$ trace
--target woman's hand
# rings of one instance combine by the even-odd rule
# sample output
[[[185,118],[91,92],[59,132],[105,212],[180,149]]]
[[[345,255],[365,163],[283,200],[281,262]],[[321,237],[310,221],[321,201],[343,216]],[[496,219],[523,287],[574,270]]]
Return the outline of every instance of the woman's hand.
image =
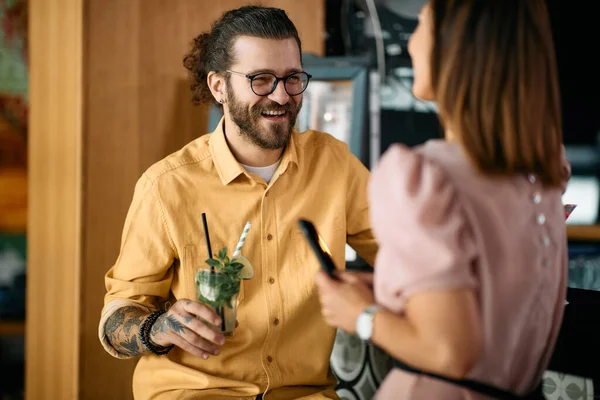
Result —
[[[319,295],[323,316],[328,324],[350,333],[356,333],[356,322],[359,315],[369,306],[374,303],[374,297],[372,289],[365,280],[353,273],[343,272],[338,275],[342,281],[337,281],[330,278],[324,271],[319,271],[316,276],[315,280],[319,290]]]
[[[370,290],[373,291],[374,285],[374,274],[373,272],[361,271],[355,271],[347,270],[342,273],[348,277],[355,277],[359,280],[365,283]]]

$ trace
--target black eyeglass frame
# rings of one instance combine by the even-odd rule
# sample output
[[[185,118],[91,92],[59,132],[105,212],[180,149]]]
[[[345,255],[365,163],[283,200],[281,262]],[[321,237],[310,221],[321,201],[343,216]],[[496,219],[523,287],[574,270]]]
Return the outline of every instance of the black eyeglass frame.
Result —
[[[273,93],[277,87],[280,81],[284,81],[283,82],[284,89],[289,96],[294,97],[299,95],[303,93],[307,88],[312,77],[312,75],[304,71],[294,72],[284,77],[279,77],[272,73],[268,72],[260,72],[256,74],[251,75],[236,71],[230,70],[226,70],[226,72],[238,75],[246,78],[250,80],[250,87],[254,94],[262,97],[267,96]],[[274,76],[275,80],[269,92],[265,94],[259,94],[254,90],[253,83],[254,79],[261,75],[269,75]],[[302,90],[302,91],[296,94],[290,94],[286,86],[287,80],[291,77],[299,74],[303,74],[307,76],[306,84]]]

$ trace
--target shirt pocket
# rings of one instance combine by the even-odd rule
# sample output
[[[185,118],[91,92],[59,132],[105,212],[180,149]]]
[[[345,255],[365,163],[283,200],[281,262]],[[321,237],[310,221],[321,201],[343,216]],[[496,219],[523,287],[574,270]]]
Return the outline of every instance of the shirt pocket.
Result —
[[[194,245],[187,245],[185,248],[182,264],[182,279],[185,293],[187,298],[197,300],[195,280],[196,273],[199,268],[209,268],[205,262],[207,258],[206,253],[198,250],[198,246]],[[241,304],[245,296],[244,291],[244,282],[243,279],[240,283],[240,291],[238,295],[238,304]]]
[[[301,230],[295,227],[291,229],[289,236],[290,248],[293,257],[293,261],[295,265],[301,266],[305,264],[307,259],[310,255],[310,251],[308,242]]]
[[[302,267],[307,267],[307,265],[314,265],[310,272],[315,272],[320,268],[320,264],[316,255],[302,231],[299,227],[294,226],[290,232],[290,247],[292,247],[293,261],[295,265]],[[338,258],[334,257],[334,262],[338,268],[345,269],[345,245],[346,245],[344,225],[340,222],[340,218],[336,218],[331,224],[329,235],[333,237],[328,238],[323,229],[315,225],[318,232],[325,242],[329,251],[333,255],[338,255]],[[340,254],[344,254],[344,259],[340,259]]]
[[[288,250],[291,255],[292,264],[280,272],[281,277],[284,277],[286,281],[294,282],[294,292],[300,296],[290,303],[302,302],[312,298],[317,295],[317,288],[314,282],[315,273],[319,270],[320,266],[317,258],[300,228],[295,227],[289,232],[290,241]]]

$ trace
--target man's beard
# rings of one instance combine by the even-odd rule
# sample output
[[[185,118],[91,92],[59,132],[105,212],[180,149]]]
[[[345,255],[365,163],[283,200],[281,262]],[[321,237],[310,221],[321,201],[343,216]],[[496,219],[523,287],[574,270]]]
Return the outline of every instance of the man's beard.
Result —
[[[274,150],[284,148],[287,144],[290,138],[298,116],[302,103],[297,106],[290,102],[284,105],[273,102],[269,104],[258,104],[250,108],[248,105],[238,100],[232,88],[228,86],[228,107],[231,118],[240,130],[240,134],[253,144],[263,149]],[[268,111],[286,111],[286,120],[280,123],[271,123],[267,129],[261,125],[262,113]]]

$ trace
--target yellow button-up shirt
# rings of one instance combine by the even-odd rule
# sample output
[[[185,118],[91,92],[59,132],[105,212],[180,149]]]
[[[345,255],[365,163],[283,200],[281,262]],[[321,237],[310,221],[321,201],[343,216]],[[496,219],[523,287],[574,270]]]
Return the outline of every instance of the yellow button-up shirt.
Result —
[[[235,335],[228,338],[219,355],[203,360],[176,347],[165,356],[145,355],[138,362],[133,379],[134,397],[141,399],[221,399],[230,397],[254,399],[258,393],[264,393],[267,400],[306,398],[337,398],[334,391],[335,379],[328,366],[336,330],[324,323],[313,278],[320,265],[298,227],[297,220],[302,217],[312,220],[331,251],[336,265],[344,267],[346,242],[372,266],[377,249],[370,227],[367,194],[369,171],[349,151],[346,145],[329,135],[314,131],[294,132],[283,154],[281,162],[269,184],[258,176],[247,172],[237,161],[228,147],[221,123],[213,133],[202,136],[149,168],[138,181],[124,227],[120,252],[116,262],[106,275],[107,292],[99,332],[100,338],[107,351],[116,357],[126,358],[111,347],[104,334],[105,321],[117,308],[132,304],[149,311],[163,308],[179,299],[196,299],[194,274],[208,257],[201,215],[206,212],[213,254],[226,245],[231,254],[247,221],[253,223],[242,252],[255,267],[254,278],[242,282]]]

